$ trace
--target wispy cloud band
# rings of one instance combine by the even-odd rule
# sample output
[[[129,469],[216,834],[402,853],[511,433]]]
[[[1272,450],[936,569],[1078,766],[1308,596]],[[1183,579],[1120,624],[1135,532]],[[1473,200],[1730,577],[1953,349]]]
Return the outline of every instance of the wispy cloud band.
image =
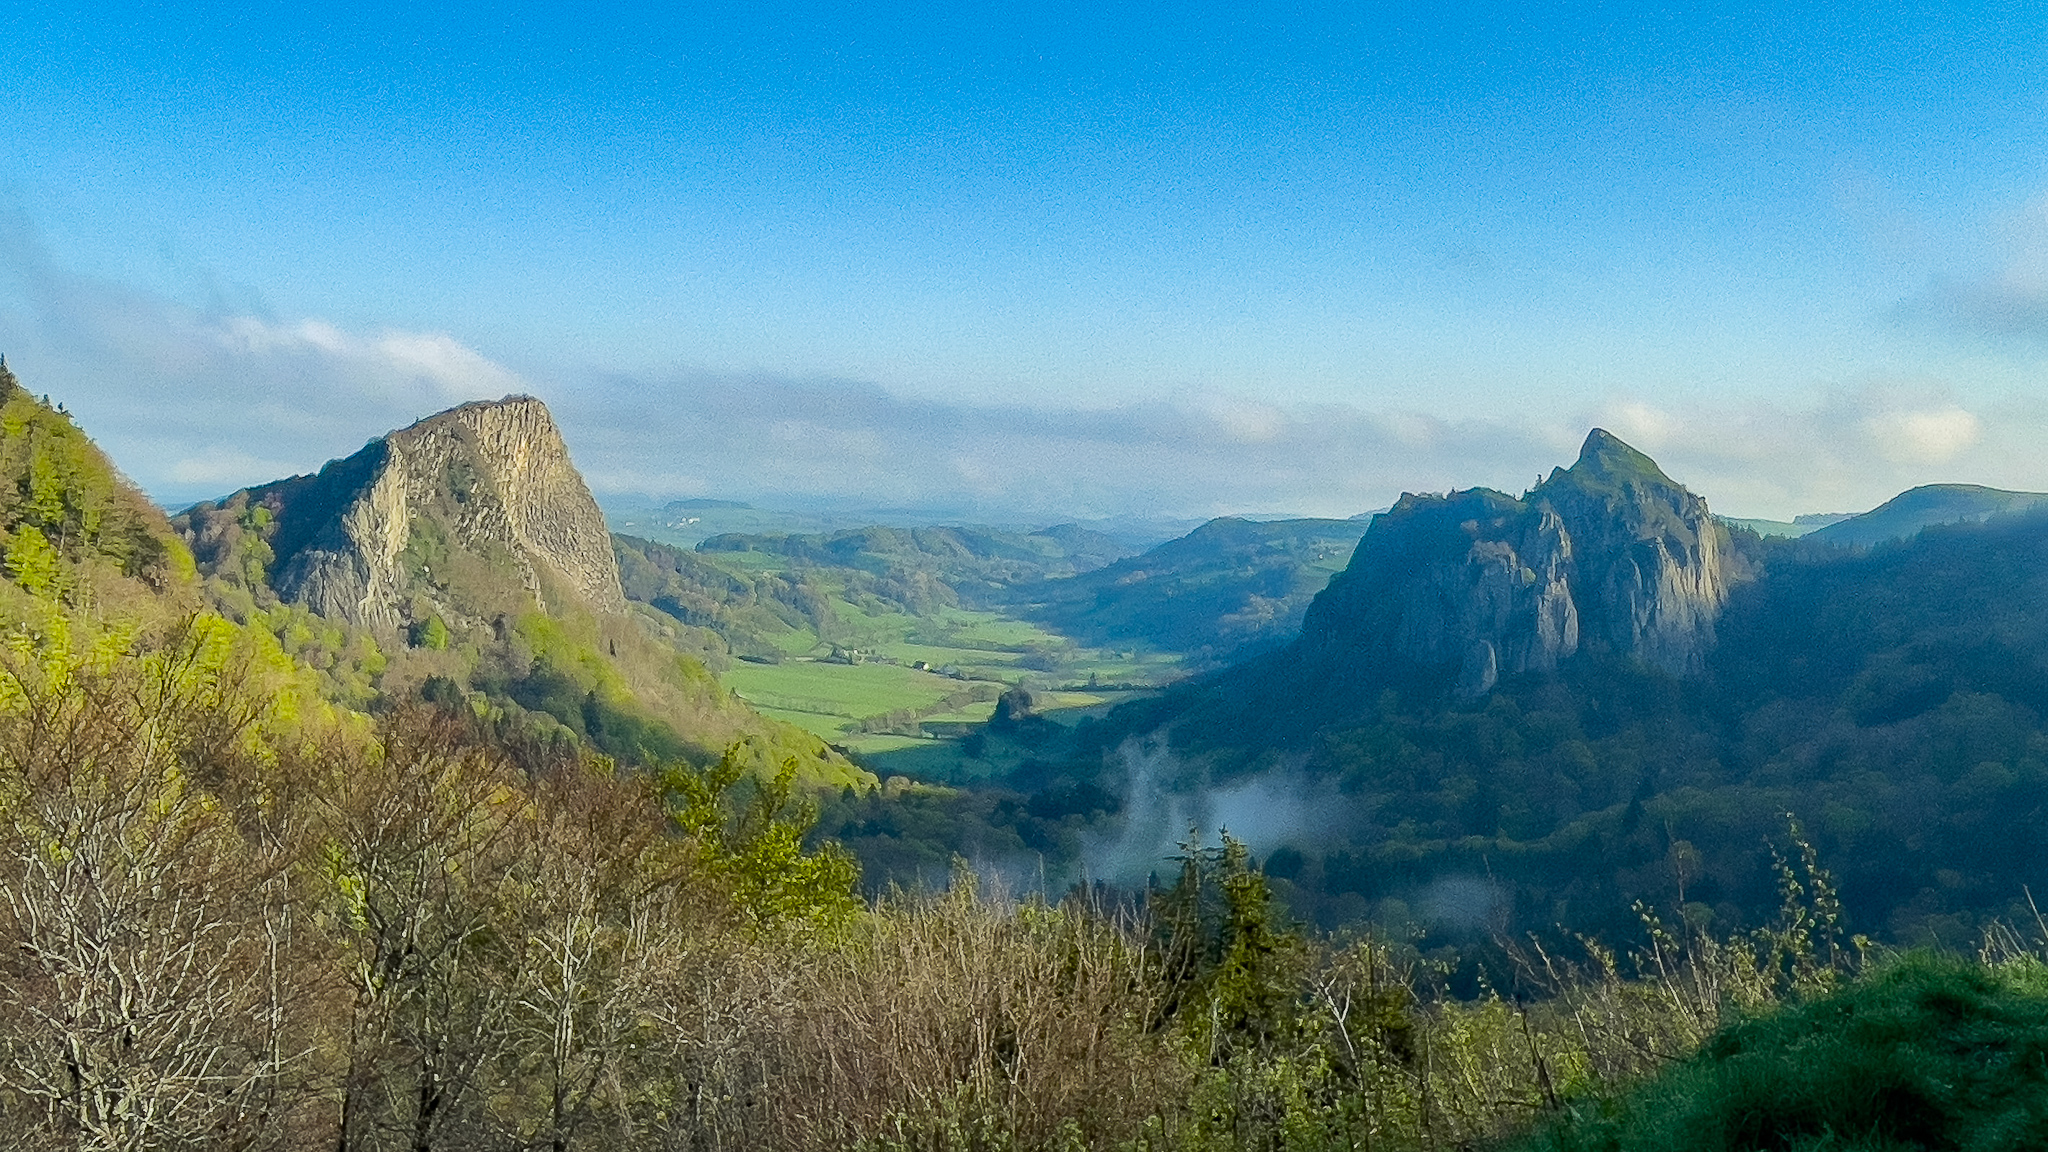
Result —
[[[378,434],[460,401],[533,390],[553,405],[579,462],[600,492],[924,508],[957,516],[1016,522],[1133,514],[1194,517],[1237,511],[1347,515],[1387,504],[1400,493],[1485,484],[1517,492],[1572,456],[1589,426],[1601,425],[1632,441],[1721,510],[1758,516],[1868,507],[1912,484],[1944,479],[2048,489],[2037,445],[2048,430],[2048,404],[1968,408],[1937,384],[1873,384],[1776,405],[1657,401],[1627,394],[1576,398],[1551,410],[1462,419],[1361,405],[1295,404],[1187,389],[1095,408],[973,404],[893,392],[871,382],[686,372],[628,377],[554,365],[520,374],[448,334],[393,329],[357,330],[325,320],[206,309],[62,269],[23,222],[0,219],[0,346],[34,387],[65,399],[131,475],[168,503],[195,499],[312,468]]]

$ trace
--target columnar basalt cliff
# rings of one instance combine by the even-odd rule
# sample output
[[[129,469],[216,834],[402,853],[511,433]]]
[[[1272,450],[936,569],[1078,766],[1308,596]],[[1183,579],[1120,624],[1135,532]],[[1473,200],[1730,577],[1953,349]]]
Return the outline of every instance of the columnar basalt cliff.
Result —
[[[1553,670],[1587,644],[1620,653],[1677,676],[1698,672],[1714,642],[1714,625],[1727,598],[1731,555],[1726,530],[1710,517],[1705,501],[1667,478],[1652,461],[1604,430],[1594,429],[1572,469],[1559,469],[1520,499],[1487,489],[1402,497],[1393,509],[1376,518],[1347,568],[1310,607],[1299,652],[1322,673],[1392,662],[1456,670],[1456,691],[1467,698],[1485,693],[1504,675]]]
[[[421,619],[424,609],[457,616],[481,616],[519,589],[545,610],[568,596],[597,611],[624,611],[625,603],[606,525],[544,403],[517,395],[500,401],[471,403],[433,416],[372,443],[346,459],[331,462],[316,475],[289,479],[250,491],[250,503],[275,515],[273,584],[280,597],[325,615],[387,632]]]

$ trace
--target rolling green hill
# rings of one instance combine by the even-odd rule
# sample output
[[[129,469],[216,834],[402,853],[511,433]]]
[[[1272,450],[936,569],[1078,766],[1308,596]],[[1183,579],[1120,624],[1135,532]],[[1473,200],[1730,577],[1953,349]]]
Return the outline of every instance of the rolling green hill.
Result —
[[[1826,525],[1812,532],[1812,539],[1832,544],[1864,548],[1889,541],[1909,538],[1932,525],[1983,521],[1994,516],[2018,512],[2048,504],[2048,494],[2011,491],[1961,484],[1917,486],[1870,511]]]
[[[1062,525],[1027,534],[966,527],[897,528],[874,526],[828,534],[723,535],[706,539],[697,550],[707,553],[756,553],[780,557],[796,568],[835,568],[853,574],[855,594],[872,594],[917,615],[940,605],[986,606],[1001,601],[1009,587],[1029,581],[1068,576],[1100,567],[1126,555],[1126,550],[1110,538],[1073,525]]]
[[[1041,581],[1014,588],[1010,601],[1022,615],[1085,644],[1138,645],[1182,655],[1191,667],[1211,666],[1246,652],[1286,642],[1297,631],[1309,602],[1347,561],[1366,530],[1366,522],[1355,520],[1254,521],[1223,517],[1149,551],[1067,579]]]

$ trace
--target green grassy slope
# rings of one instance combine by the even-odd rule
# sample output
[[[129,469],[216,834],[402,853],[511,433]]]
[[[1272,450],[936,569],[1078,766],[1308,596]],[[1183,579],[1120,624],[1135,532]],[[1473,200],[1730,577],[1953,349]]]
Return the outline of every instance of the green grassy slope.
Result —
[[[1897,960],[1839,992],[1729,1027],[1685,1062],[1629,1092],[1572,1101],[1562,1117],[1517,1147],[1532,1152],[1747,1152],[1757,1149],[1858,1152],[1928,1149],[2011,1152],[2048,1147],[2048,971],[2035,962],[1992,968],[1951,958],[1922,955]]]

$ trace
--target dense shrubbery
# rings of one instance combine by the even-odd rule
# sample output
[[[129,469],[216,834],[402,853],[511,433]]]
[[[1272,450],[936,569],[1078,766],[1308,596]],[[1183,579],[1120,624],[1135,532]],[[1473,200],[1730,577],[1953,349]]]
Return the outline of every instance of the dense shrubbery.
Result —
[[[2019,1096],[2043,1038],[2032,968],[1938,971],[1933,993],[1889,975],[1848,988],[1850,1011],[1827,1008],[1853,963],[1826,875],[1797,853],[1779,869],[1783,911],[1773,928],[1727,942],[1649,922],[1648,945],[1627,957],[1591,945],[1579,962],[1532,950],[1509,977],[1524,997],[1447,995],[1445,966],[1396,942],[1311,937],[1290,926],[1242,845],[1185,851],[1179,875],[1135,905],[1082,894],[1056,905],[1010,899],[959,873],[948,891],[859,901],[846,855],[802,846],[811,811],[790,773],[763,778],[741,750],[712,769],[627,774],[559,746],[499,746],[469,712],[400,708],[368,727],[341,714],[315,715],[262,635],[207,620],[150,630],[102,628],[59,614],[0,651],[0,1116],[16,1146],[89,1149],[276,1148],[1218,1149],[1463,1148],[1514,1138],[1545,1116],[1566,1117],[1544,1140],[1605,1139],[1644,1114],[1627,1087],[1706,1044],[1674,1091],[1702,1100],[1725,1090],[1710,1067],[1810,1034],[1854,1057],[1831,1021],[1875,1021],[1874,1046],[1975,987],[1986,1006],[1955,1009],[1967,1037],[1945,1049],[1989,1079],[1973,1124],[2033,1122]],[[2005,1091],[1981,1052],[2011,1052],[2015,1092]]]

